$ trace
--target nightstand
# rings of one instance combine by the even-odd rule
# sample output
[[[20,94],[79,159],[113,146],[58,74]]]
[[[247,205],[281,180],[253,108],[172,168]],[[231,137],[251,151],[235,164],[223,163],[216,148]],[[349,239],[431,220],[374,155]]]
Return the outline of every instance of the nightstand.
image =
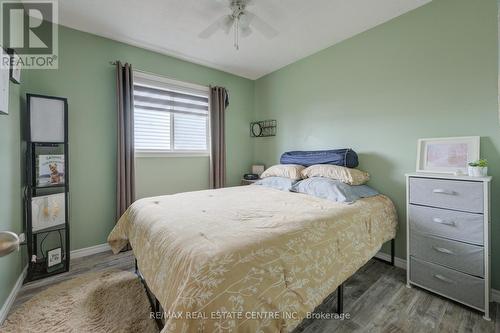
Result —
[[[241,181],[240,185],[244,186],[245,185],[250,185],[258,181],[259,180],[261,179],[249,180],[245,179],[241,179]]]

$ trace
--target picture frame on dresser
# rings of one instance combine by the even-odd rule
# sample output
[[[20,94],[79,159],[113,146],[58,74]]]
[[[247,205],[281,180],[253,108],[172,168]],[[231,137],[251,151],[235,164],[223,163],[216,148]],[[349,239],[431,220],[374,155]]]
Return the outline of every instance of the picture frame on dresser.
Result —
[[[407,287],[415,286],[437,294],[482,312],[485,320],[490,320],[490,303],[491,283],[490,279],[491,263],[490,231],[491,227],[490,200],[491,177],[475,177],[434,174],[411,173],[406,175],[407,219]]]
[[[480,156],[480,136],[468,136],[465,137],[422,138],[418,140],[417,149],[417,157],[416,172],[454,174],[467,174],[468,163],[478,160]]]

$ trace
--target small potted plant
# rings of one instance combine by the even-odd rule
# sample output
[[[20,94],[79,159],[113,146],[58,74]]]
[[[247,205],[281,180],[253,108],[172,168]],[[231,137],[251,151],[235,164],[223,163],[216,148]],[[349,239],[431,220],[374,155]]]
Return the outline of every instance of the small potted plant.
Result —
[[[473,162],[470,162],[468,168],[468,175],[474,177],[483,177],[487,176],[488,170],[488,161],[485,159],[481,159]]]

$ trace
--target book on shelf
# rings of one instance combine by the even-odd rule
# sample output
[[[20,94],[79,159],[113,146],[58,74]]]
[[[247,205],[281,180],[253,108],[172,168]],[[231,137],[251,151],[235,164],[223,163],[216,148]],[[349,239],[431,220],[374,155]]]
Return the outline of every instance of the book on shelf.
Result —
[[[37,180],[36,185],[41,187],[45,186],[49,186],[58,185],[64,184],[65,166],[64,155],[39,155],[37,159]]]
[[[40,230],[65,224],[65,194],[63,193],[41,196],[32,198],[32,231],[35,232]]]

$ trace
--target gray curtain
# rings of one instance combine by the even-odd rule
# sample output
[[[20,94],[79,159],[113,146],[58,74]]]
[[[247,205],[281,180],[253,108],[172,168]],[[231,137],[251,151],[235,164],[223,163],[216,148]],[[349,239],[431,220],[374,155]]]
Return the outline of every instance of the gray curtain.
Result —
[[[222,87],[210,87],[210,103],[211,107],[210,112],[211,142],[211,156],[210,179],[210,187],[214,189],[221,188],[226,185],[226,158],[225,135],[225,111],[229,104],[229,96],[227,90]]]
[[[116,212],[118,219],[125,211],[135,200],[135,185],[134,148],[133,91],[133,83],[132,66],[128,64],[123,65],[119,60],[116,64],[116,76],[117,116],[117,127],[118,131],[117,144],[117,184],[116,188],[117,202]]]

